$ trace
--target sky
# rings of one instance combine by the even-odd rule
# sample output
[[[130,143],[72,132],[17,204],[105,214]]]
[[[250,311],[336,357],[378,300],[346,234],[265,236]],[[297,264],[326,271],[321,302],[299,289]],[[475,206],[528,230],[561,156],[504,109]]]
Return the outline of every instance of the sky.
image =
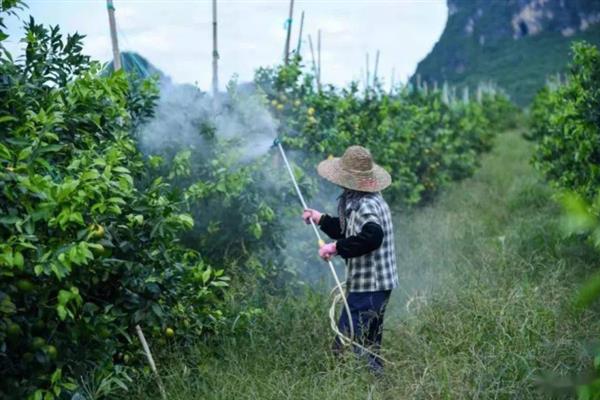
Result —
[[[380,51],[378,75],[386,84],[390,83],[394,71],[395,82],[404,81],[415,71],[417,63],[427,55],[441,35],[447,19],[446,0],[295,0],[292,27],[292,49],[297,45],[301,11],[305,11],[305,16],[301,54],[309,66],[311,58],[307,35],[311,35],[316,48],[317,30],[322,30],[322,82],[338,85],[345,85],[353,80],[365,81],[366,54],[369,54],[371,75],[373,71],[376,51]],[[211,0],[114,0],[120,47],[122,51],[135,50],[178,83],[192,83],[204,90],[209,89],[211,80],[212,24]],[[240,82],[251,80],[257,67],[277,65],[282,59],[286,33],[285,26],[289,10],[289,0],[218,0],[219,77],[221,88],[235,74]],[[112,58],[106,4],[105,0],[25,0],[29,8],[7,20],[9,39],[6,47],[14,54],[20,53],[23,21],[33,14],[37,22],[61,26],[63,32],[85,34],[84,51],[97,60],[108,61]]]

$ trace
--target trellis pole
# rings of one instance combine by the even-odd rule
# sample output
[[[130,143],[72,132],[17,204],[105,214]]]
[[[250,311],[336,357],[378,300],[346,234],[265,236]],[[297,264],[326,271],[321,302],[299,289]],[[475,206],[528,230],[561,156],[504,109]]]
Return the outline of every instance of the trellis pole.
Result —
[[[319,91],[321,88],[322,77],[321,73],[322,69],[321,68],[321,31],[319,28],[318,32],[317,45],[318,69],[318,77]]]
[[[370,78],[369,63],[370,65],[369,58],[369,54],[367,51],[365,60],[366,62],[366,70],[365,75],[366,73],[365,80],[365,89],[368,89],[370,85]]]
[[[217,30],[217,0],[212,0],[212,28],[213,43],[212,60],[212,86],[213,98],[217,95],[219,90],[218,75],[218,65],[219,55],[218,51]]]
[[[377,49],[375,60],[373,78],[373,85],[375,86],[377,83],[378,66],[379,64],[380,51],[378,50]]]
[[[289,61],[289,50],[290,46],[291,32],[293,17],[293,12],[294,0],[290,0],[289,16],[286,22],[287,28],[286,40],[285,44],[284,55],[284,61],[285,65],[288,65]]]
[[[299,56],[300,54],[302,39],[303,29],[304,21],[304,17],[305,13],[306,12],[302,11],[301,16],[299,32],[298,41],[296,51],[296,55]]]
[[[109,20],[109,23],[111,40],[113,56],[113,66],[115,72],[122,68],[120,54],[118,43],[115,14],[115,8],[112,0],[107,0],[107,8]]]
[[[319,75],[317,68],[316,60],[315,57],[313,44],[311,35],[309,33],[308,37],[309,41],[309,45],[311,53],[313,69],[314,74],[317,85],[317,89],[320,91],[321,89]]]

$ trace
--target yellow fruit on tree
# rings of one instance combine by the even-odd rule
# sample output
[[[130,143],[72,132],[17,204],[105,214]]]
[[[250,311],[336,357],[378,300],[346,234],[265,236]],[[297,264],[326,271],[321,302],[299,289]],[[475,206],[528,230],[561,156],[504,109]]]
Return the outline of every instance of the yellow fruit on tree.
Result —
[[[284,105],[282,104],[278,104],[276,107],[278,111],[282,111],[284,109]]]
[[[312,116],[313,114],[314,116],[315,111],[316,110],[312,107],[309,107],[307,110],[308,115]]]
[[[50,359],[56,359],[58,353],[56,347],[52,345],[47,345],[43,347],[43,351],[47,354]]]
[[[94,243],[90,245],[90,247],[93,253],[99,255],[105,255],[106,251],[106,250],[103,245],[95,243]]]
[[[36,350],[40,349],[41,347],[45,345],[45,341],[43,338],[39,337],[34,337],[32,341],[32,348]]]
[[[92,237],[97,238],[101,238],[104,236],[105,232],[105,230],[103,226],[99,224],[93,224],[88,228],[90,231],[92,235]]]
[[[174,330],[171,328],[169,327],[165,329],[165,335],[170,338],[174,336],[175,334]]]

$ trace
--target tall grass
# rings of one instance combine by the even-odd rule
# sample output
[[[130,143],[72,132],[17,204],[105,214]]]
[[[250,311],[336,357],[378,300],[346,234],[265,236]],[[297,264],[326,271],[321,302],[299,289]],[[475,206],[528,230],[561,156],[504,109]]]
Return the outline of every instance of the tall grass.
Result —
[[[392,295],[384,337],[385,356],[395,364],[387,366],[384,379],[375,379],[355,360],[336,361],[328,351],[332,338],[326,321],[327,297],[313,290],[294,297],[271,299],[266,311],[241,335],[224,336],[185,347],[159,349],[158,361],[170,399],[407,399],[546,398],[572,395],[571,383],[591,365],[587,350],[600,326],[596,311],[577,312],[571,305],[572,296],[590,269],[599,266],[592,249],[565,239],[560,235],[558,210],[553,204],[550,192],[529,166],[530,148],[515,131],[499,137],[494,151],[484,160],[482,168],[473,178],[458,184],[443,194],[436,203],[411,213],[395,212],[401,287]],[[156,397],[154,382],[141,381],[133,390],[136,398]]]

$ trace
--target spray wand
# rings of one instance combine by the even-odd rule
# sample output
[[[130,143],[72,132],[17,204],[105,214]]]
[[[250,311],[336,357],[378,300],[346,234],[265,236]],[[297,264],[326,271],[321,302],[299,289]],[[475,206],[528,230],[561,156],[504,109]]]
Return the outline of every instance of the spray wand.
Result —
[[[335,268],[331,260],[327,260],[330,269],[335,281],[336,286],[333,290],[337,292],[334,302],[330,311],[331,327],[343,344],[348,345],[353,342],[354,330],[350,310],[344,291],[343,287],[336,272]],[[303,209],[307,209],[308,207],[296,180],[294,174],[280,140],[277,137],[274,141],[273,146],[277,146],[280,152],[290,176],[290,177]],[[335,306],[338,300],[338,298],[342,300],[348,319],[350,331],[350,335],[349,337],[343,334],[338,328],[335,319]],[[319,248],[325,244],[313,220],[309,219],[312,228],[317,238]]]

